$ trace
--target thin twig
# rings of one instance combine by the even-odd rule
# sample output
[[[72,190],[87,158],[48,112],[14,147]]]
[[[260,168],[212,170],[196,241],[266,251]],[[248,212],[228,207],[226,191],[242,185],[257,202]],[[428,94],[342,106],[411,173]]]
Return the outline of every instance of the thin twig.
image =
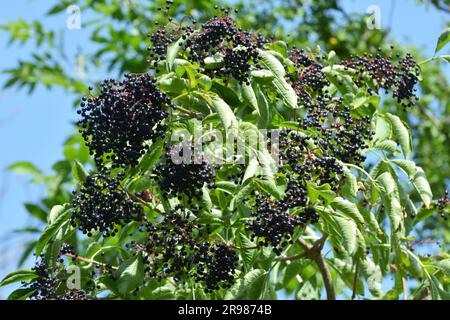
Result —
[[[356,259],[355,268],[355,272],[353,284],[352,296],[351,299],[354,300],[356,298],[357,284],[359,273],[359,266],[360,262],[358,258]]]
[[[407,283],[405,277],[402,277],[402,283],[404,298],[404,300],[408,300]]]
[[[157,207],[146,201],[145,201],[139,197],[125,190],[124,190],[131,199],[138,202],[147,207],[160,213],[160,214],[164,214],[164,212],[157,208]]]
[[[175,108],[179,111],[184,113],[199,120],[203,118],[203,116],[194,112],[191,111],[183,107],[176,105]]]
[[[102,267],[106,269],[111,268],[115,270],[119,269],[117,268],[119,267],[112,266],[106,265],[108,264],[103,263],[93,260],[80,256],[69,253],[66,253],[65,256],[72,258],[79,261],[85,262],[89,264],[94,264]]]

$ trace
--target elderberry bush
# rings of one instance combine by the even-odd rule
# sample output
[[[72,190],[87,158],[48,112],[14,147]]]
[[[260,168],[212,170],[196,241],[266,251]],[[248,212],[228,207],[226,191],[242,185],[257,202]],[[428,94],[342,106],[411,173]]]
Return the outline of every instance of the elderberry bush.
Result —
[[[74,162],[71,182],[69,173],[55,183],[73,188],[73,194],[58,193],[48,217],[48,224],[35,246],[38,262],[35,269],[23,271],[23,288],[31,299],[217,299],[274,299],[281,288],[292,297],[333,298],[349,289],[362,298],[382,298],[400,296],[398,283],[388,292],[383,292],[382,279],[391,275],[395,265],[395,279],[412,277],[420,283],[411,295],[418,298],[432,294],[442,295],[449,285],[445,273],[446,254],[435,260],[417,256],[408,244],[415,235],[415,227],[435,211],[444,216],[448,209],[448,194],[434,201],[425,171],[415,162],[409,127],[398,115],[388,112],[390,104],[397,104],[407,112],[417,104],[416,85],[420,78],[420,68],[411,55],[397,56],[383,50],[343,59],[314,45],[293,46],[270,34],[270,30],[246,30],[237,23],[238,12],[232,8],[216,8],[212,16],[198,20],[171,14],[177,4],[169,0],[160,10],[157,30],[149,30],[148,69],[138,74],[126,74],[122,80],[106,80],[84,95],[78,111],[80,136],[92,157]],[[81,267],[83,287],[74,289],[62,284],[70,266]],[[434,277],[445,284],[436,288]],[[15,273],[0,284],[15,280]],[[39,213],[42,207],[32,208]]]

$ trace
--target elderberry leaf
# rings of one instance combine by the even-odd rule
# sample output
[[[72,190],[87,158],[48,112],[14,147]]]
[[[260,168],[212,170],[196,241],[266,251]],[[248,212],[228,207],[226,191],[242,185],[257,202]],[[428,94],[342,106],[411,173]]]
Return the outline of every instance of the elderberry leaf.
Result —
[[[399,140],[400,145],[402,148],[405,158],[409,158],[412,148],[411,136],[410,135],[409,130],[406,124],[397,116],[387,113],[386,116],[387,118],[390,122],[392,126],[393,131],[395,135]]]
[[[169,72],[174,71],[174,62],[180,50],[184,40],[181,38],[175,42],[168,46],[166,58],[166,67]]]
[[[426,207],[428,208],[431,203],[433,197],[432,193],[431,188],[428,181],[422,168],[416,165],[413,161],[407,160],[397,160],[395,159],[390,161],[398,166],[408,177],[412,183],[422,200]]]
[[[265,286],[265,282],[267,281],[268,277],[268,272],[264,270],[260,269],[255,269],[245,274],[243,278],[239,279],[227,292],[225,296],[225,300],[245,300],[247,299],[252,300],[256,300],[260,298]]]
[[[443,260],[434,261],[430,263],[430,265],[441,271],[448,277],[450,277],[450,259],[441,259]]]
[[[83,183],[86,179],[89,174],[89,173],[82,163],[81,163],[77,160],[76,159],[72,168],[73,177],[75,178],[78,183]]]
[[[449,41],[450,43],[450,28],[446,28],[441,34],[438,39],[437,45],[436,46],[435,53],[436,53],[442,49]]]
[[[356,224],[353,220],[339,215],[335,215],[332,219],[333,219],[340,233],[339,236],[343,246],[348,254],[352,255],[356,252],[357,246],[357,228]]]
[[[390,219],[392,231],[396,233],[399,229],[403,220],[403,214],[402,209],[400,203],[397,185],[392,175],[388,172],[383,172],[377,179],[383,189],[384,193],[382,194],[382,198],[383,202],[386,212]]]
[[[275,77],[272,81],[273,86],[274,85],[277,92],[282,98],[283,102],[291,109],[297,109],[297,96],[294,90],[287,82],[285,78],[286,73],[284,67],[278,59],[268,52],[263,50],[258,49],[261,59],[261,64],[267,69],[273,73]]]
[[[381,285],[383,277],[380,267],[376,265],[370,257],[365,257],[361,262],[361,270],[366,280],[368,288],[372,298],[376,299],[380,299],[383,295],[382,285]]]
[[[14,290],[8,297],[7,300],[25,300],[31,296],[36,290],[37,289],[31,288],[22,288]]]
[[[122,263],[117,272],[118,274],[118,290],[121,294],[125,296],[138,287],[142,284],[144,277],[144,268],[142,258],[140,254],[134,256]]]
[[[36,245],[36,253],[35,251],[36,256],[39,256],[45,246],[50,240],[58,231],[64,223],[68,222],[72,214],[72,210],[70,209],[63,211],[58,206],[58,215],[55,214],[53,220],[50,220],[50,222],[41,234],[41,235]],[[56,208],[55,211],[56,213]]]
[[[250,74],[254,79],[258,81],[262,81],[263,83],[267,83],[271,81],[275,78],[275,75],[271,71],[263,69],[259,69],[261,70],[252,70],[250,73]]]
[[[337,197],[331,202],[331,206],[342,213],[346,216],[352,219],[356,222],[361,225],[365,225],[365,221],[364,218],[359,211],[358,208],[355,203],[352,202],[341,197]]]
[[[6,276],[0,281],[0,287],[1,287],[17,282],[23,281],[32,280],[38,277],[38,275],[34,272],[36,271],[28,270],[20,270],[10,273]]]
[[[250,105],[257,113],[260,117],[260,113],[258,104],[256,96],[254,91],[251,85],[243,84],[242,87],[242,95],[244,99],[244,101]]]

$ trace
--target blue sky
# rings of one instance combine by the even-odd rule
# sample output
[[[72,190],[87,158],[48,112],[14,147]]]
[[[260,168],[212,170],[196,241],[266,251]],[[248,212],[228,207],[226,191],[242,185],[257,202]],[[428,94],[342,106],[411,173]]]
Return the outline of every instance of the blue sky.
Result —
[[[49,90],[38,87],[32,95],[26,95],[24,91],[13,89],[6,90],[0,89],[0,142],[2,153],[0,157],[0,250],[9,258],[0,262],[0,278],[15,268],[15,262],[20,252],[19,247],[23,244],[10,241],[8,232],[13,229],[22,227],[28,219],[22,202],[38,200],[44,191],[28,183],[28,177],[18,177],[4,171],[7,166],[16,161],[31,161],[45,172],[49,172],[52,164],[62,158],[62,145],[67,136],[74,130],[70,122],[77,118],[72,108],[74,97],[58,89]],[[433,54],[436,41],[449,17],[431,7],[417,6],[414,0],[377,0],[343,0],[346,11],[365,13],[368,5],[378,5],[381,10],[381,19],[384,29],[390,25],[393,36],[406,45],[412,44],[423,48],[425,53],[430,56]],[[42,20],[46,28],[60,29],[65,27],[66,16],[44,17],[45,13],[54,1],[45,1],[16,0],[3,3],[0,12],[0,23],[21,18],[28,22],[37,19]],[[15,66],[20,59],[26,59],[35,50],[33,46],[7,46],[7,36],[0,30],[0,48],[1,52],[0,70]],[[87,50],[91,49],[87,42],[89,32],[81,30],[70,30],[68,48],[74,53],[79,46]],[[0,73],[0,87],[4,84],[6,77]],[[0,299],[6,292],[0,291]]]

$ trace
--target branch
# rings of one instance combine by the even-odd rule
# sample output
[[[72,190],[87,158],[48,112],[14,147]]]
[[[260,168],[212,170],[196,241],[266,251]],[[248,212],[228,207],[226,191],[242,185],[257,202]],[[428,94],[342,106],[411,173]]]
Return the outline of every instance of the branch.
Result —
[[[117,268],[119,267],[112,266],[106,265],[108,264],[103,263],[93,260],[70,253],[69,253],[64,254],[64,255],[73,259],[84,262],[90,264],[94,264],[102,267],[106,269],[111,268],[115,270],[119,269]]]
[[[131,193],[124,189],[123,189],[131,199],[155,211],[156,211],[161,214],[164,215],[164,212],[159,209],[155,206],[150,203]]]
[[[314,261],[317,265],[322,275],[325,286],[326,291],[328,300],[336,300],[334,288],[331,275],[328,267],[324,258],[321,253],[321,249],[322,250],[327,238],[325,233],[321,238],[314,243],[312,247],[307,244],[303,239],[298,239],[298,243],[303,249],[306,257]]]
[[[181,112],[186,114],[199,120],[200,120],[204,117],[202,115],[198,114],[187,109],[183,107],[179,106],[175,106],[176,109]]]

